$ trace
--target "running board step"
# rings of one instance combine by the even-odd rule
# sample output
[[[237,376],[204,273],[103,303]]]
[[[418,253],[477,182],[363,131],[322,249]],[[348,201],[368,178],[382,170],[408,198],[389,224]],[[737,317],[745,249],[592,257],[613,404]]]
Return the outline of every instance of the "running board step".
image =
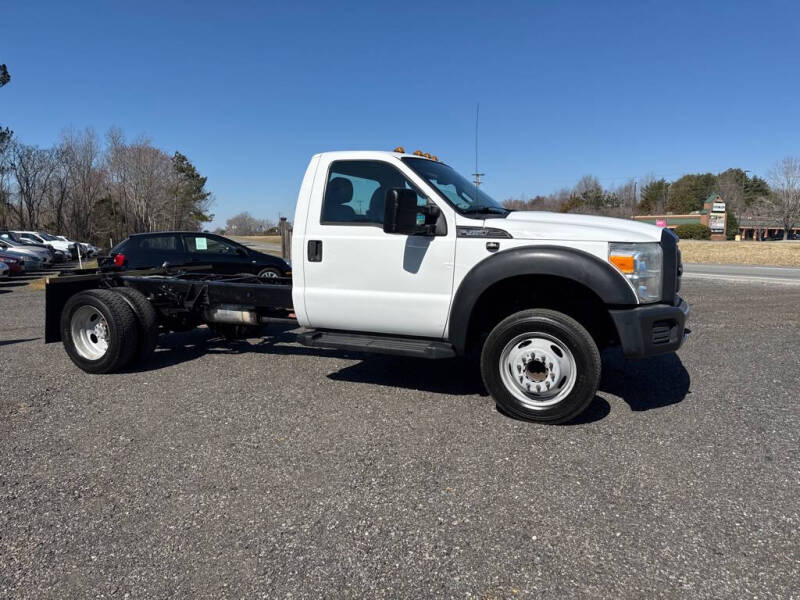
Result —
[[[452,344],[437,340],[398,337],[394,336],[369,334],[358,334],[342,332],[332,332],[311,330],[297,334],[297,341],[303,345],[315,347],[334,348],[358,352],[366,352],[424,358],[433,359],[449,358],[456,356],[455,350]]]

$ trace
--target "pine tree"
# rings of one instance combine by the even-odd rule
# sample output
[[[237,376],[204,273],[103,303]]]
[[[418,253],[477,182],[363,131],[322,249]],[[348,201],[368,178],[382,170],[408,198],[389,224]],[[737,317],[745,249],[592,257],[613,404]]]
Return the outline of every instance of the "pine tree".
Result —
[[[174,170],[177,176],[177,182],[175,187],[174,224],[175,229],[184,229],[197,230],[204,224],[213,220],[213,216],[209,212],[211,193],[204,188],[208,177],[201,176],[195,167],[186,156],[176,151],[172,160]]]

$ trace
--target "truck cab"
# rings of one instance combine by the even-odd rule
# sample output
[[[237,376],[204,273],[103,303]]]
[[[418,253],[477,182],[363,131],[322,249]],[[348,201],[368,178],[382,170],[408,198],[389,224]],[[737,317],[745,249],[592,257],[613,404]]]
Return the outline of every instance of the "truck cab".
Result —
[[[677,238],[671,231],[629,220],[581,215],[509,211],[445,163],[416,153],[363,151],[322,153],[311,158],[298,197],[292,245],[294,308],[301,326],[314,330],[318,345],[345,345],[346,332],[357,336],[385,336],[385,340],[431,342],[426,348],[440,348],[441,343],[458,355],[486,354],[488,341],[492,356],[481,358],[484,378],[493,395],[507,395],[514,414],[540,420],[549,413],[559,421],[573,411],[551,410],[562,402],[554,388],[579,384],[586,369],[591,380],[599,378],[599,351],[610,345],[621,345],[626,357],[639,357],[675,351],[684,340],[688,306],[678,295],[681,269]],[[594,348],[579,360],[570,341]],[[525,335],[525,326],[514,335],[523,321],[547,331]],[[488,378],[503,384],[493,390],[485,371],[501,371]]]

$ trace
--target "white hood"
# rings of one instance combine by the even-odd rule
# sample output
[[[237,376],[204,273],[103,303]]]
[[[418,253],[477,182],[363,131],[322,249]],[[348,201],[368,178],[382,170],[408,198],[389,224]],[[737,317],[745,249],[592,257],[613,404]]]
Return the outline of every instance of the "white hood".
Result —
[[[662,228],[628,219],[604,217],[577,214],[531,211],[513,211],[505,218],[485,220],[485,226],[507,230],[515,239],[626,242],[659,242],[661,238]]]

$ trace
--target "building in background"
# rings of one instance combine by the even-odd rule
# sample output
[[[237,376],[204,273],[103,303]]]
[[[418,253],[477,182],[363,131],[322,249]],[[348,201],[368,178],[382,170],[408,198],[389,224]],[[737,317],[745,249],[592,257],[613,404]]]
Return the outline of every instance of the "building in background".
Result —
[[[773,219],[748,217],[741,217],[739,224],[739,233],[742,240],[755,240],[782,239],[784,234],[784,225]],[[791,228],[790,239],[800,239],[800,225]]]
[[[671,214],[634,216],[633,219],[674,230],[678,226],[686,224],[700,224],[711,228],[711,239],[715,241],[726,240],[725,232],[727,223],[726,206],[719,194],[715,193],[709,196],[704,203],[703,209],[686,214]]]

